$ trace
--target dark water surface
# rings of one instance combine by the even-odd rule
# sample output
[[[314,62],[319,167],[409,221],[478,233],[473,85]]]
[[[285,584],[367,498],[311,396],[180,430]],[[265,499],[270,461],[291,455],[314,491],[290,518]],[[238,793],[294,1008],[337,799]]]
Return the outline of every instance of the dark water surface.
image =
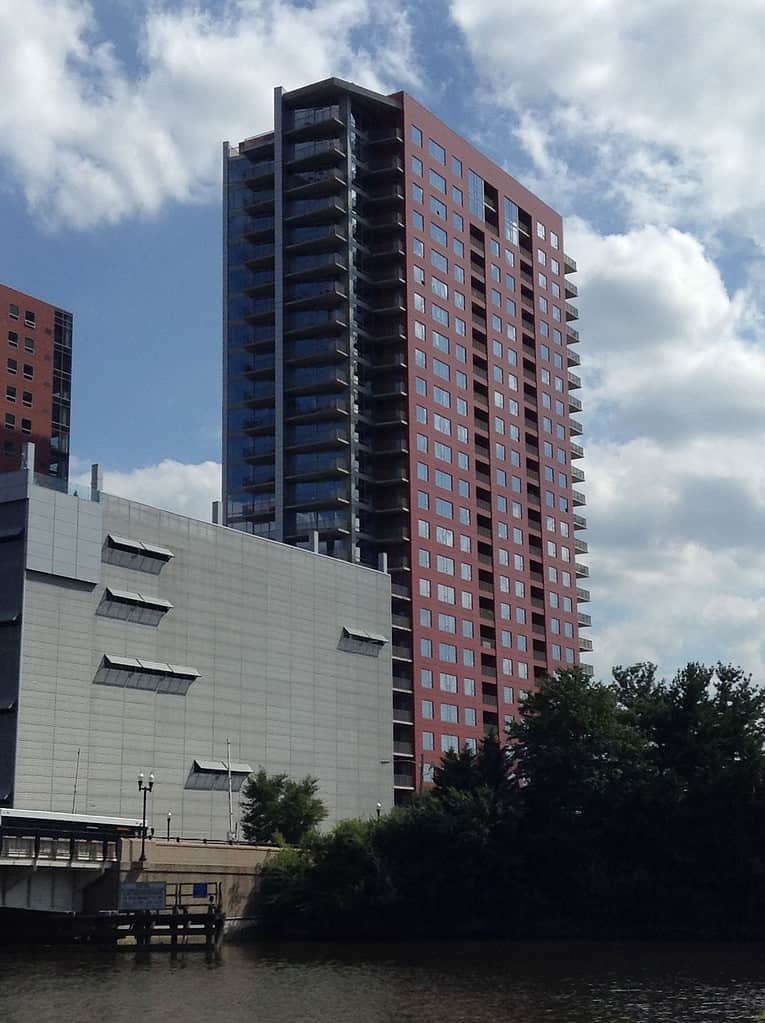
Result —
[[[173,961],[167,953],[155,952],[140,962],[132,952],[44,949],[17,952],[0,949],[0,1023],[157,1023],[177,1020],[186,1023],[409,1023],[535,1023],[552,1020],[558,1023],[698,1023],[758,1020],[765,1009],[765,945],[538,943],[473,942],[404,944],[262,944],[224,947],[217,960],[199,952],[182,954]]]

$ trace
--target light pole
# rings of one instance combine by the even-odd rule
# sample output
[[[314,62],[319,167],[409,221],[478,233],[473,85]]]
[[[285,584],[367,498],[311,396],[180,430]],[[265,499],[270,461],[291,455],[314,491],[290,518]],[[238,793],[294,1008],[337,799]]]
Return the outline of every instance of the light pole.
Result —
[[[376,805],[376,815],[378,822],[379,820],[381,815],[382,805],[379,801]]]
[[[139,859],[141,863],[145,862],[146,819],[147,794],[153,790],[155,778],[153,772],[149,776],[148,784],[144,784],[144,776],[141,771],[138,776],[138,789],[139,793],[143,793],[142,839],[141,852]]]
[[[167,841],[170,842],[170,832],[172,815],[172,811],[168,811],[167,816]]]

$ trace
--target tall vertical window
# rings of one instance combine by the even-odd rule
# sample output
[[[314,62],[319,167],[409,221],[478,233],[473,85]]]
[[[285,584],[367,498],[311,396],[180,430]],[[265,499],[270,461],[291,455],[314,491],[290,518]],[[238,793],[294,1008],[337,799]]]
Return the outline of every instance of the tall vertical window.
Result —
[[[471,170],[469,173],[469,207],[472,214],[480,220],[484,220],[484,182],[481,177]]]
[[[505,238],[513,244],[517,245],[519,242],[519,210],[517,205],[509,199],[504,198],[504,222]]]

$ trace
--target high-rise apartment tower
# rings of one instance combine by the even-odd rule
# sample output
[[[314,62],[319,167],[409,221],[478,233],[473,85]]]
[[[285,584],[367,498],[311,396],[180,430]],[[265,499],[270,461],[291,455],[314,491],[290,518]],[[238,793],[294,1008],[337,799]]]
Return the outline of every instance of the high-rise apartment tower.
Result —
[[[0,358],[0,401],[2,405],[2,436],[0,446],[0,472],[16,469],[20,466],[22,444],[30,440],[35,444],[37,472],[66,482],[68,478],[71,393],[72,314],[0,283],[0,341],[4,349]]]
[[[394,782],[399,803],[428,780],[443,750],[476,743],[487,728],[501,729],[538,678],[560,666],[577,664],[589,641],[579,638],[579,628],[590,621],[577,607],[590,596],[577,582],[588,570],[575,559],[588,548],[576,533],[584,527],[579,444],[577,355],[572,260],[564,253],[561,217],[405,93],[383,96],[334,78],[291,92],[275,91],[274,130],[224,147],[224,517],[227,525],[295,545],[317,544],[322,552],[373,566],[384,564],[392,575]]]

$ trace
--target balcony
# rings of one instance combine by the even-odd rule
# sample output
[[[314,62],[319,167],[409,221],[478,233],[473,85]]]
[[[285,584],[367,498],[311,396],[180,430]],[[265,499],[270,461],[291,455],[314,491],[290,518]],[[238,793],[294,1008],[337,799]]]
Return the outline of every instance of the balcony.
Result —
[[[585,475],[584,471],[576,466],[571,466],[571,477],[573,482],[581,483],[585,482]]]
[[[577,562],[575,564],[575,573],[577,578],[588,578],[590,574],[589,567],[581,563]]]
[[[586,541],[576,538],[574,542],[574,550],[576,554],[588,554],[588,545]]]
[[[288,175],[285,180],[285,195],[290,199],[313,196],[333,194],[346,187],[346,181],[336,168],[331,168],[327,171],[319,172],[306,172]]]
[[[566,340],[569,345],[578,343],[580,339],[579,331],[567,324],[566,332]],[[569,305],[567,302],[567,307]],[[567,310],[568,313],[568,307]]]
[[[297,223],[320,223],[328,221],[334,222],[345,216],[346,212],[345,205],[339,196],[329,196],[331,197],[308,198],[296,199],[288,202],[285,213],[285,222],[290,226]]]
[[[584,450],[582,446],[572,441],[571,446],[571,459],[579,459],[584,457]]]
[[[578,295],[578,289],[577,285],[570,281],[566,280],[565,285],[565,298],[576,298]]]
[[[414,791],[415,787],[413,774],[412,776],[394,773],[394,789]]]
[[[576,597],[578,603],[585,603],[590,601],[590,591],[586,589],[581,587],[576,587]]]
[[[578,436],[582,435],[583,431],[583,427],[580,421],[576,420],[572,418],[569,422],[570,435]]]
[[[570,348],[568,348],[566,353],[567,357],[567,366],[579,366],[581,363],[581,359],[579,355],[574,351]]]
[[[581,379],[578,375],[573,373],[569,371],[568,376],[569,389],[576,389],[581,388]]]
[[[572,497],[572,502],[575,507],[580,506],[586,505],[586,497],[584,493],[575,489],[571,491]]]
[[[410,646],[398,645],[393,645],[391,651],[392,660],[410,662],[412,661],[412,652]]]
[[[573,520],[575,529],[587,529],[587,521],[585,517],[581,515],[575,513],[573,516]]]
[[[591,615],[583,612],[578,612],[577,617],[578,625],[581,627],[590,627],[592,623]]]
[[[414,756],[414,746],[412,742],[407,742],[400,740],[394,740],[393,747],[394,753],[398,756],[408,756],[406,757]]]
[[[569,274],[577,272],[577,264],[573,258],[564,253],[563,258],[564,273]]]
[[[573,395],[569,394],[568,399],[568,406],[570,412],[581,412],[583,408],[583,405],[581,400]]]
[[[592,678],[594,675],[594,669],[592,665],[582,662],[580,664],[580,668],[584,674],[588,677]]]
[[[581,637],[579,640],[579,650],[582,652],[588,652],[593,650],[593,644],[592,640]]]
[[[294,398],[287,402],[285,418],[286,422],[310,422],[316,420],[329,419],[348,416],[348,407],[347,400],[341,397],[319,397],[307,396]]]
[[[338,163],[345,156],[340,138],[328,138],[303,142],[297,142],[288,146],[285,155],[285,162],[292,173],[305,166],[318,167],[327,167]]]

